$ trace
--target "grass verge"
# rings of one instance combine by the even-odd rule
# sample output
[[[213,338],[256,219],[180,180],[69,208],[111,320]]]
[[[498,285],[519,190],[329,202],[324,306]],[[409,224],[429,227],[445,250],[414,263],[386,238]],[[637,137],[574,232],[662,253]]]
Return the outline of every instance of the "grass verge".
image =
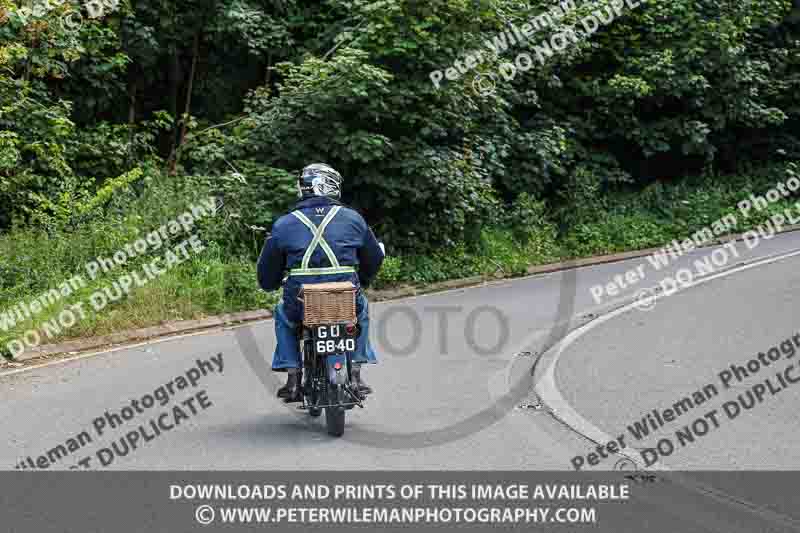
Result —
[[[152,200],[120,210],[101,223],[47,232],[19,231],[0,236],[0,256],[8,259],[0,267],[0,353],[9,356],[8,342],[37,330],[41,344],[102,335],[174,321],[200,319],[224,313],[269,308],[281,298],[279,292],[265,293],[257,288],[254,260],[227,256],[213,228],[215,221],[197,225],[198,235],[207,236],[206,249],[96,312],[88,305],[90,294],[112,287],[120,275],[140,270],[158,251],[91,281],[34,316],[11,324],[2,315],[21,302],[27,302],[82,271],[85,263],[100,255],[111,255],[120,247],[146,232],[144,220],[164,220],[182,211],[174,201],[151,207]],[[404,285],[420,285],[480,275],[516,276],[525,274],[528,267],[569,259],[654,247],[689,237],[694,232],[732,213],[737,221],[730,232],[742,232],[763,224],[770,216],[791,207],[798,199],[789,197],[744,217],[735,206],[752,195],[761,195],[781,180],[767,174],[669,186],[657,184],[640,191],[587,200],[570,211],[571,222],[562,233],[555,222],[547,218],[546,206],[525,196],[507,217],[498,217],[498,225],[481,229],[478,242],[457,245],[430,253],[388,257],[373,287],[383,289]],[[58,321],[60,315],[82,301],[90,311],[68,328]],[[186,191],[171,190],[167,196],[180,195],[188,206]],[[63,326],[43,328],[48,323]]]

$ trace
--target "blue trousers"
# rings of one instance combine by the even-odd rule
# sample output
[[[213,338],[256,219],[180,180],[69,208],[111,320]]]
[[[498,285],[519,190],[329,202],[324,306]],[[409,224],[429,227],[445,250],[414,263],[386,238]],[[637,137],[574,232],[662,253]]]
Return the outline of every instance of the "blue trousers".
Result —
[[[276,340],[276,347],[273,358],[272,367],[273,371],[284,371],[290,368],[302,368],[302,360],[296,330],[301,316],[289,317],[283,300],[274,308],[274,317]],[[357,315],[361,330],[360,334],[357,340],[357,347],[352,357],[353,362],[360,363],[377,363],[377,358],[369,339],[369,317],[368,300],[361,291],[357,298]]]

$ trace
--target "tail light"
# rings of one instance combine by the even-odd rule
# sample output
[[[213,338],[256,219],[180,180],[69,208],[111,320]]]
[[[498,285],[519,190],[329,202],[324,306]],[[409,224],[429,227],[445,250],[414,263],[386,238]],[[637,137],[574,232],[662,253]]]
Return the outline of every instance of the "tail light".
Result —
[[[350,336],[354,336],[357,332],[357,328],[356,324],[352,323],[348,323],[345,327],[346,334]]]

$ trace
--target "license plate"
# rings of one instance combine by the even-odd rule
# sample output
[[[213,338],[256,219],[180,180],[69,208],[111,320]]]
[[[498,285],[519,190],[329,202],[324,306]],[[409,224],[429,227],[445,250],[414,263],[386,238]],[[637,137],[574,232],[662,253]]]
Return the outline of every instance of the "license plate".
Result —
[[[318,355],[339,354],[355,351],[356,346],[355,339],[347,336],[344,326],[340,325],[324,325],[315,327],[314,332],[315,351]]]

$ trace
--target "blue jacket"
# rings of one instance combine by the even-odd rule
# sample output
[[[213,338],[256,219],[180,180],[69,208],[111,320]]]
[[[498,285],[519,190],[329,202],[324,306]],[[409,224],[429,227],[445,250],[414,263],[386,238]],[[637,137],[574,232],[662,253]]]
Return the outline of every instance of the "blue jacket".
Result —
[[[297,298],[301,284],[326,282],[351,281],[358,287],[368,286],[377,274],[384,259],[384,255],[373,232],[359,213],[337,201],[326,197],[316,197],[299,201],[294,210],[299,211],[318,227],[333,208],[340,206],[339,211],[326,227],[323,236],[341,267],[355,267],[355,273],[342,273],[318,275],[294,275],[290,271],[301,268],[304,256],[314,237],[311,229],[299,218],[290,213],[281,217],[274,223],[271,234],[267,239],[261,253],[257,267],[259,285],[266,291],[277,290],[281,286],[285,273],[290,272],[284,289],[284,302],[288,316],[296,320],[302,310]],[[307,267],[312,269],[332,267],[323,246],[318,245],[311,256]]]

